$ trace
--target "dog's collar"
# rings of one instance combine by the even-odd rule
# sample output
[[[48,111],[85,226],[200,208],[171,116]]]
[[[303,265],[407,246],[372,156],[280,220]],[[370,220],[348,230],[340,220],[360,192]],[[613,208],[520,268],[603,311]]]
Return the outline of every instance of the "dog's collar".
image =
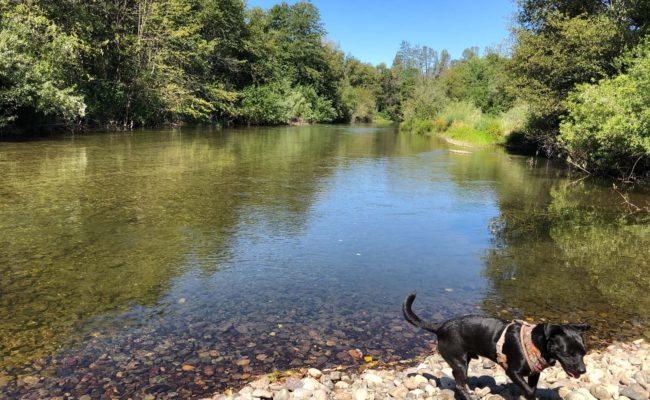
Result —
[[[505,342],[506,333],[509,327],[515,324],[521,325],[520,332],[520,336],[521,350],[524,355],[528,365],[532,373],[538,373],[548,367],[549,365],[542,355],[540,350],[536,347],[532,340],[532,331],[535,326],[523,320],[515,320],[506,326],[502,332],[496,346],[497,356],[497,361],[504,369],[508,369],[507,357],[503,352],[503,346]]]

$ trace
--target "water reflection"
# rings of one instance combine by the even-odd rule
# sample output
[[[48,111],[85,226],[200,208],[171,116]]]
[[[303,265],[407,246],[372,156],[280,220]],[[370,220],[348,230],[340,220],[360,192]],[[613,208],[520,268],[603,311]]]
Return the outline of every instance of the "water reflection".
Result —
[[[141,132],[125,135],[95,135],[57,141],[0,144],[0,369],[0,374],[33,373],[67,379],[61,388],[77,395],[96,392],[116,370],[129,369],[129,380],[112,380],[126,392],[147,393],[156,367],[156,387],[188,391],[182,395],[197,396],[255,374],[308,363],[317,366],[357,362],[346,351],[357,347],[380,361],[393,361],[427,351],[430,337],[416,334],[401,319],[398,306],[406,293],[419,289],[418,307],[423,315],[439,319],[470,312],[552,319],[587,320],[596,326],[598,339],[642,334],[650,312],[650,272],[646,255],[650,240],[650,225],[641,217],[628,217],[609,183],[580,181],[548,162],[510,155],[494,149],[458,153],[434,138],[398,134],[394,128],[317,126],[309,127]],[[15,380],[4,389],[9,397],[37,393]],[[196,365],[196,371],[213,368],[212,375],[177,370],[181,363]],[[650,199],[647,193],[636,192],[632,200],[642,204]],[[242,357],[252,362],[244,367],[235,365]]]
[[[486,302],[488,311],[503,310],[504,305],[517,308],[521,313],[537,318],[590,321],[595,328],[594,340],[623,339],[638,335],[650,335],[647,325],[650,309],[650,267],[646,249],[650,248],[650,222],[646,215],[628,215],[620,205],[618,194],[606,185],[578,182],[543,180],[544,201],[533,205],[518,204],[513,194],[504,197],[500,215],[494,222],[495,246],[487,254],[485,275],[492,283],[497,297]],[[644,196],[637,194],[637,198],[643,202]]]

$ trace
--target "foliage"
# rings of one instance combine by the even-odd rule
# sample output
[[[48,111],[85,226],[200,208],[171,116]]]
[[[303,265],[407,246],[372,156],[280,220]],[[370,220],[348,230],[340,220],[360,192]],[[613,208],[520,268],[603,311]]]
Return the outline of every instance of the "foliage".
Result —
[[[472,51],[466,49],[466,58],[456,63],[441,76],[441,84],[445,89],[449,97],[456,100],[470,100],[484,112],[494,114],[508,110],[514,104],[514,96],[509,86],[510,78],[506,69],[506,59],[495,52],[490,52],[483,57]]]
[[[371,115],[376,111],[377,73],[374,67],[358,62],[349,62],[340,50],[325,41],[325,32],[317,8],[309,2],[281,3],[268,10],[256,9],[247,10],[242,0],[155,0],[72,2],[65,0],[15,2],[0,0],[0,37],[2,41],[2,125],[17,126],[33,120],[34,129],[46,122],[69,122],[81,119],[88,125],[128,129],[133,127],[172,123],[212,121],[247,123],[328,122],[345,120],[360,112]],[[344,101],[344,90],[349,90],[348,99]]]
[[[572,159],[586,169],[603,170],[614,169],[630,172],[635,165],[640,167],[645,166],[650,159],[650,40],[646,40],[644,44],[640,45],[627,59],[626,72],[610,79],[605,79],[596,84],[583,84],[570,94],[567,103],[569,114],[561,126],[560,141]]]
[[[612,20],[603,16],[569,18],[560,14],[552,14],[547,19],[548,28],[540,33],[530,30],[520,29],[516,31],[517,41],[512,57],[512,69],[516,76],[515,84],[520,98],[530,105],[532,113],[537,117],[556,119],[566,111],[562,102],[575,85],[608,76],[615,71],[613,60],[622,52],[623,44],[616,26]]]
[[[69,123],[85,115],[86,105],[76,86],[68,83],[70,74],[74,71],[79,61],[79,42],[75,36],[66,34],[55,24],[44,16],[40,8],[30,3],[12,5],[7,1],[1,1],[0,8],[3,12],[0,18],[0,129],[11,123],[29,124],[38,121],[45,123]]]
[[[444,94],[444,89],[433,80],[427,79],[415,88],[412,97],[408,99],[404,102],[403,111],[404,118],[407,120],[414,118],[431,118],[439,114],[449,101],[449,98]]]

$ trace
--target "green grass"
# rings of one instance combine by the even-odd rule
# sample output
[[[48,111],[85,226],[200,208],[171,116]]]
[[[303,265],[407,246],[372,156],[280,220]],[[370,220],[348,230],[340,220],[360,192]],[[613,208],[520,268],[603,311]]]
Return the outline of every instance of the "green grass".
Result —
[[[406,120],[400,126],[400,130],[417,134],[430,135],[439,134],[444,137],[475,146],[482,146],[506,144],[510,135],[522,128],[528,117],[528,108],[523,105],[517,105],[507,112],[496,115],[485,114],[470,102],[452,102],[437,115],[430,118],[422,118],[414,117]]]
[[[501,144],[505,143],[505,138],[500,135],[495,135],[487,131],[478,130],[468,126],[455,126],[440,134],[444,137],[471,145],[478,146],[485,146]]]
[[[384,114],[379,112],[375,112],[372,118],[372,120],[373,124],[380,125],[389,125],[394,123],[396,123],[389,118],[389,117]]]

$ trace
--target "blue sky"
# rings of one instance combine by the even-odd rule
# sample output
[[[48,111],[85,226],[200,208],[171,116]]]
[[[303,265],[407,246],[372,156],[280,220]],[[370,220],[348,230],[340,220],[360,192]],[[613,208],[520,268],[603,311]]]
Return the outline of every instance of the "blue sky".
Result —
[[[472,46],[484,47],[497,45],[505,42],[509,34],[508,30],[516,10],[515,0],[401,0],[397,1],[383,0],[311,0],[319,8],[329,39],[339,44],[342,50],[363,61],[375,64],[384,62],[390,65],[402,39],[415,44],[426,45],[439,51],[445,47],[454,58],[460,57],[463,49]],[[275,0],[246,0],[249,7],[257,6],[267,8],[281,1]],[[286,1],[293,4],[297,1]]]

